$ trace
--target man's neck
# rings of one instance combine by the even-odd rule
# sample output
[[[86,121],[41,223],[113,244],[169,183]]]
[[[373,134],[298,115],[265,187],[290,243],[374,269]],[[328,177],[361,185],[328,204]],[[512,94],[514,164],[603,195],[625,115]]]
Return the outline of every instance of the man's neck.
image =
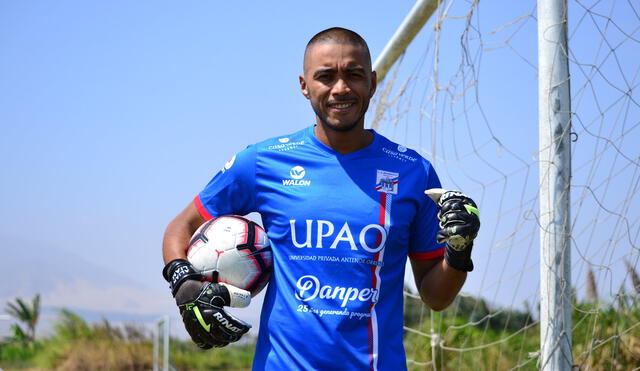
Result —
[[[360,125],[353,129],[348,131],[338,131],[327,128],[321,124],[317,124],[314,128],[314,135],[319,141],[341,154],[346,154],[360,150],[368,146],[373,142],[374,134],[370,131],[364,129],[364,125]]]

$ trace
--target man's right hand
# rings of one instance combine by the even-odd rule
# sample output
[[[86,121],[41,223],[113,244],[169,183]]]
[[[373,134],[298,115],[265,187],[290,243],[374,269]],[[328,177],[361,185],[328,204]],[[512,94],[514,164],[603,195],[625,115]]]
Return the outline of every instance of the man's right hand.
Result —
[[[209,349],[213,347],[222,347],[239,340],[252,326],[232,316],[224,311],[223,306],[240,307],[245,307],[249,305],[251,298],[250,292],[222,283],[200,282],[202,277],[186,259],[175,259],[167,264],[163,271],[163,275],[170,284],[172,292],[180,311],[186,329],[194,342],[202,349]]]
[[[252,326],[229,314],[222,308],[226,306],[246,306],[250,300],[250,294],[246,291],[224,284],[188,280],[180,286],[175,296],[176,302],[179,308],[186,329],[194,342],[202,349],[209,349],[213,347],[222,347],[237,341],[249,330]]]

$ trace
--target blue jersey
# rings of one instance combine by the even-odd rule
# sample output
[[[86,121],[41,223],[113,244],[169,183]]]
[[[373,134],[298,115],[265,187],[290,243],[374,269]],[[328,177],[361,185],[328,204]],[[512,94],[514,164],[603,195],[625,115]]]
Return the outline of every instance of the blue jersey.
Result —
[[[388,370],[407,369],[403,344],[403,287],[405,264],[408,256],[414,259],[433,259],[443,255],[443,246],[436,243],[437,221],[435,204],[423,194],[425,189],[440,187],[440,182],[430,163],[415,152],[393,142],[374,132],[374,141],[367,147],[344,156],[315,139],[312,126],[291,135],[272,139],[250,146],[232,158],[195,199],[196,206],[205,219],[226,214],[246,214],[256,211],[260,213],[272,245],[274,268],[263,305],[257,347],[253,366],[255,370],[371,369]]]

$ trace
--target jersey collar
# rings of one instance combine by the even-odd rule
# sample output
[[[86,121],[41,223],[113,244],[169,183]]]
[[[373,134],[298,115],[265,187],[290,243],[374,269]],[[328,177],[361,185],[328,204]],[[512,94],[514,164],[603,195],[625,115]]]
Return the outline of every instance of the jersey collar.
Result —
[[[380,136],[375,130],[371,129],[366,129],[374,134],[374,138],[372,142],[367,146],[359,150],[346,154],[342,154],[329,147],[317,139],[314,134],[314,128],[316,124],[309,126],[306,130],[306,135],[309,139],[317,148],[326,153],[332,156],[343,158],[350,158],[359,157],[370,153],[376,150],[379,146],[379,140]]]

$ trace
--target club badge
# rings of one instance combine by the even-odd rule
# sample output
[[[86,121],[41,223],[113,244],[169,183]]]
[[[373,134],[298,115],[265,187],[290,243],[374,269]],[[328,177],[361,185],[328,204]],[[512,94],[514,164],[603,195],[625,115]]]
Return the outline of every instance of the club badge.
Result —
[[[396,173],[383,170],[377,170],[376,179],[376,191],[384,193],[393,194],[398,194],[399,173]]]

